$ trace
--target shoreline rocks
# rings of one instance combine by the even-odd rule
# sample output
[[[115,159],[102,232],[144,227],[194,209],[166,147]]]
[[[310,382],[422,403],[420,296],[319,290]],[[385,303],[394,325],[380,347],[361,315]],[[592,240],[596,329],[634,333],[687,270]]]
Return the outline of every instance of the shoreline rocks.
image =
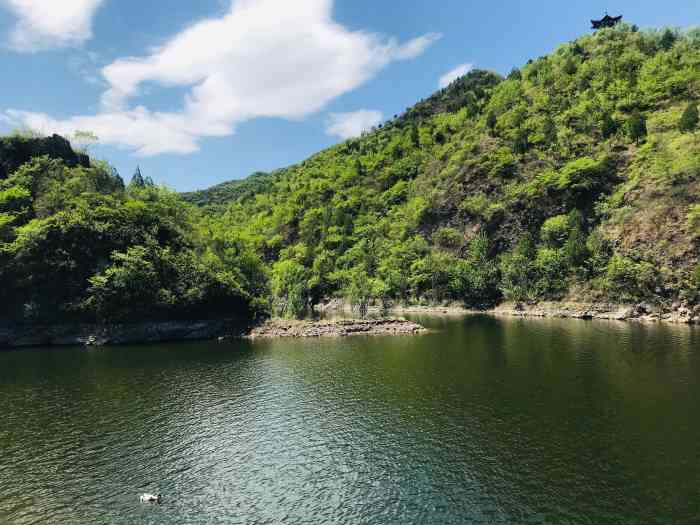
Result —
[[[437,305],[397,305],[390,309],[391,313],[402,315],[418,315],[459,316],[474,314],[517,317],[562,318],[588,320],[592,319],[650,323],[664,323],[694,325],[700,325],[700,305],[692,305],[676,302],[668,307],[657,306],[646,303],[630,304],[622,304],[601,302],[596,303],[568,301],[542,302],[533,304],[517,303],[502,303],[496,307],[477,310],[468,308],[456,303]],[[347,304],[336,300],[320,305],[319,311],[326,313],[337,312],[350,312],[352,308]],[[382,310],[376,306],[370,306],[369,311],[375,315]]]
[[[302,321],[271,320],[253,329],[246,337],[253,339],[260,338],[294,338],[343,337],[355,335],[405,335],[425,333],[426,329],[417,323],[398,318],[381,318],[379,319],[342,319],[336,320]]]
[[[630,305],[607,303],[542,302],[537,304],[527,305],[520,303],[506,303],[484,313],[517,317],[564,318],[591,320],[592,319],[648,323],[664,323],[694,325],[700,324],[700,308],[694,308],[678,305],[670,309],[666,309],[643,303]]]
[[[203,340],[225,340],[242,337],[253,338],[343,337],[353,335],[405,335],[425,333],[426,329],[417,323],[400,318],[383,318],[304,321],[270,320],[254,328],[236,319],[98,325],[94,324],[71,324],[14,326],[0,325],[0,350],[6,349],[51,346],[93,346]],[[397,314],[421,315],[446,317],[476,314],[528,318],[549,318],[590,319],[629,322],[700,325],[700,305],[689,305],[678,302],[666,308],[645,304],[581,303],[573,302],[546,302],[535,304],[505,303],[491,309],[481,310],[470,310],[456,304],[430,306],[426,305],[400,306],[389,310]],[[328,313],[351,310],[341,303],[321,306],[320,310]],[[381,309],[371,306],[370,312],[377,315]]]

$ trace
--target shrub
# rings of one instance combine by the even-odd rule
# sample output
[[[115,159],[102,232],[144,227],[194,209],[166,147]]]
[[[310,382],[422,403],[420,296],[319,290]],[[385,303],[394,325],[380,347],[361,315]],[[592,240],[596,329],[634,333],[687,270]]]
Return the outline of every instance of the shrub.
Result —
[[[601,126],[601,133],[604,138],[609,138],[617,133],[619,127],[618,123],[614,120],[610,114],[606,112],[603,118]]]
[[[513,250],[502,255],[499,266],[501,275],[501,290],[504,296],[507,300],[518,301],[527,301],[536,299],[536,291],[533,287],[537,280],[537,268],[534,262],[534,247],[530,238],[522,238]]]
[[[646,261],[636,262],[629,258],[617,254],[612,256],[607,266],[604,284],[605,289],[614,300],[631,301],[644,299],[654,295],[658,274],[654,266]]]
[[[537,298],[559,298],[567,290],[567,284],[566,280],[569,268],[569,262],[564,250],[544,247],[537,249],[535,263],[537,278],[535,289]]]
[[[681,117],[679,124],[679,128],[681,132],[693,132],[697,130],[700,118],[698,114],[698,110],[697,103],[693,102],[690,102],[684,111]]]
[[[700,292],[700,263],[695,266],[695,267],[692,273],[691,278],[691,282],[692,286],[694,286],[697,291]]]
[[[448,249],[456,249],[460,248],[463,242],[463,236],[459,231],[451,227],[441,227],[433,233],[432,238],[433,242],[438,246]]]
[[[568,215],[557,215],[546,220],[541,227],[540,232],[540,237],[543,242],[551,247],[561,247],[569,236],[570,225]]]

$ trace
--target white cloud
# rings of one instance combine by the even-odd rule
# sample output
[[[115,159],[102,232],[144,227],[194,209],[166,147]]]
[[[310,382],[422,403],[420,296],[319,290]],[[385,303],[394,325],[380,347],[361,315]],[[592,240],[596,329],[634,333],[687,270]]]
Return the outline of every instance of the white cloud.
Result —
[[[80,44],[92,36],[92,18],[103,0],[0,0],[0,5],[6,6],[18,19],[9,36],[9,46],[15,50],[25,52],[29,52],[58,47]]]
[[[439,80],[439,87],[444,88],[460,77],[463,76],[473,69],[473,64],[469,63],[465,63],[459,65],[453,69],[441,76]]]
[[[102,111],[95,115],[56,120],[47,115],[13,110],[10,115],[22,123],[41,126],[45,132],[71,132],[76,126],[97,132],[103,142],[136,150],[140,155],[195,152],[200,138],[233,134],[236,124],[258,117],[300,118],[319,111],[335,98],[363,84],[391,62],[416,57],[441,35],[427,34],[404,43],[378,35],[361,31],[351,31],[332,20],[333,0],[236,0],[224,16],[202,21],[183,31],[146,56],[121,58],[104,68],[102,74],[108,86],[102,97]],[[189,87],[182,109],[172,112],[153,112],[143,107],[129,105],[146,82],[168,87]]]
[[[68,137],[78,130],[91,131],[97,135],[101,143],[105,143],[134,148],[139,155],[147,156],[167,152],[190,153],[198,150],[196,138],[190,131],[191,127],[184,115],[171,113],[152,112],[142,106],[123,111],[105,112],[90,116],[78,116],[62,120],[53,119],[48,114],[11,110],[4,112],[14,125],[19,124],[42,134],[56,133]],[[212,136],[227,134],[220,130],[218,134],[214,128],[208,133]]]
[[[330,113],[326,133],[330,135],[346,139],[358,136],[363,132],[377,125],[383,120],[383,116],[380,111],[363,109],[354,112],[336,113]]]

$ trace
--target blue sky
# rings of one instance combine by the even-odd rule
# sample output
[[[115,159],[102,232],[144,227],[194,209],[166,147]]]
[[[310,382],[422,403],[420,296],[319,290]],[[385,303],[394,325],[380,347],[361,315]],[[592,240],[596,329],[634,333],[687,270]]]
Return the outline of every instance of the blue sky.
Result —
[[[101,140],[90,152],[111,162],[127,180],[137,165],[157,182],[185,191],[289,165],[378,121],[393,116],[437,89],[441,78],[462,65],[505,72],[590,30],[588,20],[608,11],[642,27],[688,27],[700,24],[700,3],[696,0],[638,1],[537,1],[492,0],[484,3],[465,0],[236,0],[166,0],[155,2],[125,0],[0,0],[0,66],[3,70],[0,127],[2,131],[24,126],[46,133],[57,131],[67,135],[76,129],[95,131]]]

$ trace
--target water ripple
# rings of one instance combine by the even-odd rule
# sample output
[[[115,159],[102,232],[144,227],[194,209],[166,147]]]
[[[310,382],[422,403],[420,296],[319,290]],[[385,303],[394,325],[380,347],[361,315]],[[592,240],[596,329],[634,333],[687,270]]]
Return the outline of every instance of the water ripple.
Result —
[[[700,521],[700,420],[691,416],[700,399],[700,339],[696,330],[593,322],[505,320],[471,317],[449,321],[421,319],[439,331],[420,337],[184,344],[83,350],[15,352],[0,354],[0,393],[3,403],[0,435],[0,524],[70,524],[346,523],[350,524],[455,523],[696,523]],[[166,501],[160,506],[139,504],[140,492],[163,492]]]

